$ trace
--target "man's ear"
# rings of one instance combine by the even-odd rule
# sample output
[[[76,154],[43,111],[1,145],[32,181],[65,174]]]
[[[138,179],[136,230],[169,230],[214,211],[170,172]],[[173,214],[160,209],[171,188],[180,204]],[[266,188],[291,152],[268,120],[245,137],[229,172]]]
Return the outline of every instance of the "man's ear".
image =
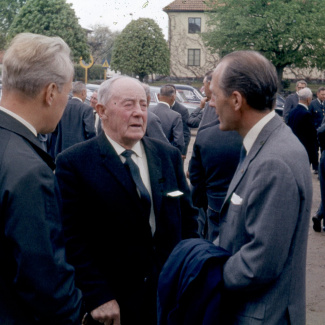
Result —
[[[55,83],[51,83],[46,87],[45,92],[45,101],[48,106],[51,106],[54,99],[56,95],[57,90],[58,92],[57,85]]]
[[[107,119],[107,115],[105,113],[106,107],[103,105],[99,103],[97,103],[95,108],[97,113],[101,119]]]
[[[231,96],[232,96],[232,100],[235,111],[239,111],[241,108],[243,104],[244,99],[241,93],[237,91],[234,91]]]

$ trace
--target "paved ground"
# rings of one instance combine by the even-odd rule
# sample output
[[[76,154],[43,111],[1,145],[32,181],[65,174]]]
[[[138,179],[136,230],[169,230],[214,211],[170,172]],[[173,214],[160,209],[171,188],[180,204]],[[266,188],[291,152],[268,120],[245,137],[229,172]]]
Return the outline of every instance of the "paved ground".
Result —
[[[312,220],[309,226],[308,250],[307,255],[307,268],[306,291],[307,295],[306,300],[306,304],[307,320],[306,325],[325,325],[325,232],[317,233],[312,229]],[[320,200],[320,193],[318,177],[314,174],[312,175],[313,181],[313,203],[311,216],[316,213]],[[187,157],[184,166],[187,171],[189,158],[191,157],[193,144],[195,139],[196,132],[192,132],[192,138],[189,147]]]

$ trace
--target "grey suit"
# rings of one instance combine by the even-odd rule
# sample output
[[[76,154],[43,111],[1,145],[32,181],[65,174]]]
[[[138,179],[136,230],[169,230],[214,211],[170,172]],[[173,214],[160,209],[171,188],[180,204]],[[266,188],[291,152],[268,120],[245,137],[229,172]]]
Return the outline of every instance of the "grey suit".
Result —
[[[148,109],[158,116],[161,122],[163,130],[168,140],[171,144],[179,149],[181,154],[185,144],[184,141],[183,124],[181,115],[168,107],[168,105],[160,102],[155,106]]]
[[[291,131],[282,121],[280,117],[275,116],[263,128],[240,168],[237,170],[229,187],[225,201],[221,210],[219,245],[229,251],[232,255],[224,266],[224,279],[226,291],[225,306],[231,308],[224,314],[225,324],[278,324],[305,324],[305,295],[306,255],[309,219],[312,200],[312,184],[308,158],[305,149]]]

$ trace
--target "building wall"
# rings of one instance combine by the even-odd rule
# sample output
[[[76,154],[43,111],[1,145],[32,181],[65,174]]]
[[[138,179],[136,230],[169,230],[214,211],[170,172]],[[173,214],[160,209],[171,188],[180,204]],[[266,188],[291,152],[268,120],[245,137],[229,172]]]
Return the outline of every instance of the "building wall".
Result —
[[[218,60],[217,55],[211,55],[204,45],[201,35],[198,33],[193,34],[188,32],[188,18],[201,18],[201,32],[205,32],[207,30],[206,21],[206,15],[202,12],[168,12],[169,20],[169,43],[171,59],[171,65],[170,74],[172,77],[183,78],[202,78],[206,72],[214,68]],[[200,49],[200,66],[192,66],[188,65],[188,49]]]

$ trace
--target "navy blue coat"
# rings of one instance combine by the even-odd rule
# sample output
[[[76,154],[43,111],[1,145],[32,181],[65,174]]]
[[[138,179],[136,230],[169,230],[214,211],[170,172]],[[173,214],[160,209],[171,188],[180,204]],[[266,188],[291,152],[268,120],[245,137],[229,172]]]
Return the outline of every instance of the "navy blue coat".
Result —
[[[159,278],[157,299],[158,311],[158,325],[211,325],[220,324],[220,304],[223,285],[222,274],[223,265],[230,256],[229,252],[203,239],[188,239],[180,242],[173,251],[164,266]]]
[[[121,324],[147,324],[145,319],[150,309],[144,301],[146,290],[150,290],[150,304],[155,303],[157,278],[158,274],[171,251],[179,241],[185,238],[198,237],[196,220],[197,210],[192,207],[188,185],[184,173],[180,152],[169,144],[146,137],[142,139],[147,157],[156,223],[156,231],[152,237],[149,221],[145,216],[138,193],[118,155],[103,132],[99,136],[69,148],[58,156],[56,174],[58,178],[63,198],[63,216],[68,260],[76,269],[76,282],[83,292],[86,309],[90,311],[108,301],[116,298],[121,308]],[[185,194],[173,198],[166,194],[177,189]]]
[[[318,166],[318,147],[317,132],[311,114],[304,106],[299,104],[297,107],[290,111],[288,119],[288,125],[292,130],[293,132],[298,138],[305,148],[307,152],[310,162],[313,166],[315,170]]]
[[[71,146],[75,144],[89,139],[96,136],[95,123],[93,108],[76,98],[71,98],[68,102],[61,119],[58,124],[57,128],[51,136],[49,140],[48,151],[54,159],[61,152]]]
[[[205,234],[207,239],[214,240],[218,234],[218,220],[213,220],[219,216],[212,213],[214,211],[219,213],[228,189],[231,180],[236,170],[239,160],[240,151],[242,144],[242,138],[236,131],[221,131],[219,127],[219,120],[215,121],[200,128],[199,128],[195,142],[194,141],[192,156],[189,163],[189,176],[192,187],[192,198],[194,206],[207,210],[208,206],[211,211],[208,216],[207,223],[207,233]]]
[[[314,125],[316,129],[320,127],[322,123],[322,121],[324,117],[325,108],[323,104],[322,105],[318,99],[314,99],[309,106],[309,110],[312,116],[314,123]]]

